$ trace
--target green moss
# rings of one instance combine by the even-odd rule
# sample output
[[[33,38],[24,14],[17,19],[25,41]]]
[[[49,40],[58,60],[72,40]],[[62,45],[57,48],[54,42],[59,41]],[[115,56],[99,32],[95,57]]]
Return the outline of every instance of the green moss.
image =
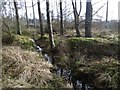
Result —
[[[15,35],[15,38],[14,45],[17,45],[24,49],[26,49],[33,50],[34,48],[35,43],[28,37],[27,36]]]
[[[70,38],[72,39],[68,39],[67,41],[70,48],[70,51],[75,52],[80,52],[84,54],[87,54],[89,56],[95,56],[99,57],[100,56],[112,56],[110,55],[115,56],[117,56],[118,50],[118,43],[115,41],[112,42],[112,41],[106,39],[98,38]]]

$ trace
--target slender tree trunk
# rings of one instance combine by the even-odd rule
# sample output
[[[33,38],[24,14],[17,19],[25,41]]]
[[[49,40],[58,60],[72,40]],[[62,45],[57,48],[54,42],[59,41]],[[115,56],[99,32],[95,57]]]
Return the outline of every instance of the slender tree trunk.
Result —
[[[43,37],[44,36],[43,27],[42,17],[40,4],[40,0],[38,0],[37,4],[38,2],[38,11],[39,17],[40,29],[41,37]]]
[[[67,9],[65,8],[64,19],[64,32],[66,32],[67,19]],[[66,0],[65,3],[65,7],[68,6],[66,4]]]
[[[74,90],[77,90],[76,85],[76,79],[75,81],[74,77],[72,77],[72,81],[71,79],[73,86]]]
[[[21,35],[21,33],[19,23],[19,16],[18,11],[17,4],[16,0],[14,0],[14,5],[16,16],[16,24],[17,30],[17,34]]]
[[[26,16],[27,28],[29,28],[29,24],[28,17],[27,9],[26,0],[25,3],[25,8],[26,14],[25,12]]]
[[[51,14],[51,20],[53,23],[54,17],[54,13],[52,9]]]
[[[50,17],[50,13],[48,12],[50,12],[49,7],[49,0],[46,0],[46,6],[47,18],[47,27],[49,28],[47,28],[49,31],[49,37],[50,45],[51,51],[55,46],[53,36],[53,32],[52,25]]]
[[[35,29],[36,27],[36,25],[35,14],[33,2],[33,0],[32,1],[32,2],[33,14],[34,26]]]
[[[108,28],[108,0],[107,0],[107,4],[106,11],[106,28]]]
[[[76,15],[75,18],[75,24],[76,34],[79,38],[80,37],[79,24],[79,16]]]
[[[85,26],[85,37],[91,37],[91,31],[92,17],[92,9],[91,0],[87,0],[86,5],[86,13]]]
[[[63,69],[61,67],[61,78],[63,74]]]
[[[12,11],[11,6],[11,2],[9,0],[9,10],[10,8],[9,15],[12,20]]]
[[[60,0],[60,20],[61,18],[60,23],[60,35],[63,35],[64,30],[62,29],[64,29],[63,26],[63,18],[62,5],[62,0]]]
[[[74,19],[75,24],[76,34],[79,38],[80,37],[79,24],[79,14],[77,12],[76,0],[75,3],[75,5],[73,1],[73,0],[72,1],[72,3],[74,15],[75,21]]]
[[[82,90],[85,90],[85,84],[83,80],[82,83]]]
[[[59,21],[59,14],[58,7],[57,0],[56,1],[56,6],[57,18],[58,23]]]

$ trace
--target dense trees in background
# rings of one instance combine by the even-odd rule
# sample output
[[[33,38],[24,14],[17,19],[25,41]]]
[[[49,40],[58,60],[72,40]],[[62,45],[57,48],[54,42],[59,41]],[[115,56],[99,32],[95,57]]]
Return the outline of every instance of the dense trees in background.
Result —
[[[66,32],[67,30],[67,33],[69,28],[73,32],[75,28],[76,36],[81,37],[79,36],[84,36],[80,34],[83,32],[80,33],[80,28],[84,28],[85,30],[85,37],[92,37],[91,33],[92,19],[93,16],[98,13],[98,11],[106,4],[102,5],[93,15],[91,0],[86,0],[86,8],[85,19],[81,18],[82,17],[81,13],[82,7],[82,0],[76,1],[78,0],[71,0],[70,4],[69,2],[68,4],[67,1],[58,0],[60,1],[58,1],[56,0],[55,3],[48,3],[51,1],[47,0],[46,1],[46,18],[43,18],[44,16],[41,5],[40,0],[37,0],[37,2],[33,0],[30,1],[32,1],[32,5],[30,6],[27,5],[26,0],[23,0],[25,1],[21,3],[19,2],[15,2],[17,1],[13,0],[13,2],[8,2],[10,3],[5,2],[4,2],[3,6],[4,10],[4,13],[2,10],[3,17],[13,20],[13,21],[16,20],[16,29],[17,34],[21,35],[21,31],[20,29],[21,25],[19,24],[23,24],[27,26],[27,29],[30,26],[34,27],[35,29],[39,29],[39,31],[41,35],[41,37],[43,37],[46,30],[47,30],[47,33],[49,33],[50,43],[51,48],[53,48],[54,47],[53,32],[54,31],[58,33],[60,33],[60,35],[64,35]],[[30,14],[33,14],[33,19],[30,19],[28,13],[28,9],[31,8],[32,8],[32,10]],[[106,13],[106,22],[108,22],[108,0],[107,1],[106,6],[107,4]],[[24,6],[24,10],[25,11],[21,13],[26,15],[18,15],[21,14],[17,12],[20,10],[23,10],[23,8],[19,7],[21,6],[19,5]],[[67,11],[69,10],[68,6],[72,6],[73,10],[73,12]],[[39,19],[38,21],[35,17],[36,12],[38,12]],[[71,17],[73,13],[73,16],[73,17],[71,21],[69,19],[69,15],[71,15]],[[3,23],[5,24],[7,28],[9,28],[7,21]],[[37,6],[37,10],[35,13],[35,6]],[[52,9],[48,8],[51,6],[52,6]],[[55,5],[56,7],[54,9],[54,5],[55,4],[57,5]],[[10,5],[9,6],[9,8],[5,6]],[[81,21],[83,21],[82,25],[81,22]],[[15,10],[15,14],[13,13]],[[66,31],[64,30],[67,29]],[[5,4],[7,3],[7,5]],[[55,15],[56,13],[56,17]],[[94,23],[96,23],[95,21]],[[68,28],[66,28],[67,26]],[[22,21],[23,20],[25,21]]]
[[[16,17],[16,22],[17,34],[21,35],[20,25],[19,22],[19,15],[17,6],[17,2],[18,1],[14,0],[14,5]]]

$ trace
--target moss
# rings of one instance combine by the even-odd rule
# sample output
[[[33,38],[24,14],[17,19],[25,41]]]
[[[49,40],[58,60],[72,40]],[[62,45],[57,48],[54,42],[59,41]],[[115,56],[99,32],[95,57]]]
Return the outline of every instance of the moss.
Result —
[[[118,62],[117,57],[116,59],[118,52],[117,54],[118,48],[118,44],[116,40],[115,42],[113,38],[113,41],[109,39],[99,38],[85,38],[79,37],[81,38],[71,38],[66,41],[68,42],[62,42],[62,44],[59,44],[55,47],[57,47],[57,50],[55,54],[57,56],[56,60],[57,64],[61,65],[63,68],[67,68],[69,67],[72,71],[72,76],[80,80],[84,80],[85,82],[86,83],[94,85],[92,86],[101,87],[111,87],[116,88],[118,85],[118,81],[117,81],[119,78],[117,72],[118,74],[118,67],[120,67],[120,65]],[[67,49],[66,47],[67,45]],[[65,63],[65,67],[64,65]],[[90,58],[91,57],[93,58]]]
[[[12,45],[17,45],[24,49],[26,49],[33,50],[35,45],[35,43],[28,37],[27,36],[15,35],[15,37],[14,44]]]
[[[70,51],[75,52],[80,52],[84,54],[87,54],[89,56],[96,56],[98,57],[101,56],[99,57],[104,56],[117,56],[118,50],[118,43],[114,41],[114,42],[111,41],[106,39],[98,38],[70,38],[72,39],[68,39],[67,41],[70,48]]]

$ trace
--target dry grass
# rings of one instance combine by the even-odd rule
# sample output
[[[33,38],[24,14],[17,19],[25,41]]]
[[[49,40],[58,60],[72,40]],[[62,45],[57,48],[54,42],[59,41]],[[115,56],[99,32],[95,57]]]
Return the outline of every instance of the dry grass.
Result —
[[[8,46],[7,47],[3,47],[2,60],[3,60],[2,65],[2,74],[3,78],[2,83],[3,83],[3,87],[27,87],[25,88],[32,87],[44,87],[47,83],[48,81],[52,79],[52,73],[50,71],[50,67],[51,69],[52,65],[45,61],[41,55],[36,52],[27,51],[20,48],[21,47],[16,47]]]

